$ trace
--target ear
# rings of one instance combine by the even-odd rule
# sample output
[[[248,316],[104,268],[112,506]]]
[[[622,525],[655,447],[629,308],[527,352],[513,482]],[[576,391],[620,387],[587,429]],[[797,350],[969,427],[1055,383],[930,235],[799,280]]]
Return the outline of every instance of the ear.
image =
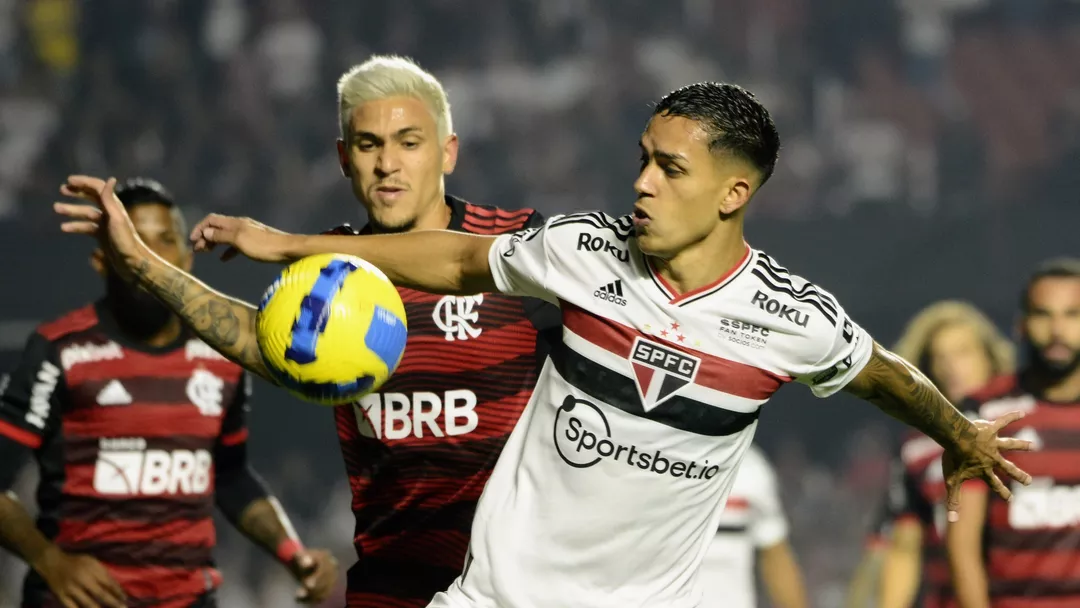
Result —
[[[459,146],[459,140],[457,134],[451,134],[446,140],[444,144],[443,155],[443,173],[447,175],[451,174],[455,169],[458,156]]]
[[[100,276],[105,277],[107,261],[104,253],[100,248],[96,248],[91,252],[90,263],[91,266]]]
[[[351,173],[351,168],[349,161],[346,144],[343,139],[338,139],[336,142],[336,146],[339,158],[339,165],[343,176],[350,177]]]
[[[726,185],[725,195],[721,202],[719,211],[722,215],[729,216],[735,213],[747,205],[753,193],[753,187],[749,178],[741,176],[737,176],[731,178]]]

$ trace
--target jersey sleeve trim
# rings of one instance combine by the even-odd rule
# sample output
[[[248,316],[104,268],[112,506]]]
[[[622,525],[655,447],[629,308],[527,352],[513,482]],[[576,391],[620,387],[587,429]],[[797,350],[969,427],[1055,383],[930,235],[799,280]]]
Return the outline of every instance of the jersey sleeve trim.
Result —
[[[0,434],[26,447],[36,450],[42,445],[42,437],[33,433],[10,424],[0,419]]]
[[[220,445],[227,447],[234,446],[246,442],[249,437],[249,432],[247,428],[243,428],[237,431],[221,436],[220,441]]]

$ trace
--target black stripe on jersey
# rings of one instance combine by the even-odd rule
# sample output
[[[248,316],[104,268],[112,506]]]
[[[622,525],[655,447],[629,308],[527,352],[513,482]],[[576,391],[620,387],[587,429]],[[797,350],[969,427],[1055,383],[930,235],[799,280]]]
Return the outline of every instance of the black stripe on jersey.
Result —
[[[734,535],[739,534],[743,534],[747,532],[748,528],[747,524],[734,524],[732,525],[722,525],[718,527],[717,534],[730,534]]]
[[[445,530],[469,533],[477,504],[475,500],[466,500],[449,503],[435,508],[411,507],[398,510],[380,500],[354,510],[357,534],[362,533],[371,538],[377,538],[408,533],[419,533],[435,530]],[[388,482],[398,484],[397,479]],[[364,494],[371,492],[370,487]]]
[[[752,269],[752,273],[761,280],[765,287],[775,292],[787,294],[792,298],[797,301],[809,304],[817,308],[828,321],[835,327],[836,323],[835,313],[829,311],[821,300],[812,294],[804,293],[797,293],[792,289],[777,285],[770,280],[762,271],[760,267]]]
[[[414,560],[396,560],[364,555],[350,568],[347,575],[347,588],[350,593],[360,593],[378,595],[394,598],[407,598],[424,600],[420,605],[425,605],[435,594],[446,590],[461,573],[461,568],[447,568],[419,563]]]
[[[180,520],[198,520],[212,517],[214,506],[212,498],[203,496],[189,497],[120,499],[109,499],[84,496],[65,496],[58,509],[58,518],[62,520],[72,520],[90,522],[106,520],[119,521],[129,521],[166,522]]]
[[[713,288],[682,301],[678,302],[677,306],[681,307],[703,299],[713,295],[737,279],[746,269],[750,267],[750,263],[746,263],[727,279]],[[654,283],[657,281],[654,277]],[[650,275],[654,274],[650,271]]]
[[[1007,581],[999,580],[989,580],[989,595],[996,602],[1010,597],[1029,598],[1039,598],[1044,600],[1057,599],[1060,604],[1052,604],[1073,606],[1075,601],[1080,598],[1080,580],[1053,580],[1024,579]]]
[[[837,314],[838,308],[838,304],[832,296],[818,286],[808,282],[801,288],[796,290],[790,278],[790,272],[785,268],[778,264],[766,254],[759,252],[757,264],[769,273],[778,284],[785,285],[792,289],[797,293],[804,295],[815,295],[819,297],[824,305],[830,309],[834,314]]]
[[[73,553],[83,553],[91,555],[96,559],[107,564],[123,567],[145,567],[152,566],[172,568],[193,569],[212,565],[212,547],[207,546],[176,544],[158,541],[129,542],[127,543],[93,542],[69,544],[64,547],[65,551]]]
[[[705,436],[728,436],[743,430],[759,417],[759,409],[749,413],[731,411],[678,395],[670,398],[649,411],[645,411],[634,380],[593,361],[562,344],[551,356],[556,371],[569,383],[597,400],[636,416],[644,418],[681,430]]]
[[[623,216],[617,219],[599,212],[587,212],[570,214],[552,221],[550,225],[553,227],[576,224],[583,224],[598,229],[606,229],[611,230],[616,239],[625,242],[634,234],[632,221],[629,216]]]

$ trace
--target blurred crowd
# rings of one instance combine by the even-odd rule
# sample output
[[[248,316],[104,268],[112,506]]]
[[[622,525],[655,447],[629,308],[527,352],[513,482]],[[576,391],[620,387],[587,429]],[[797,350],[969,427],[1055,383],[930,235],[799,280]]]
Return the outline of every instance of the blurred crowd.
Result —
[[[862,206],[889,206],[918,217],[965,217],[989,206],[1023,205],[1034,198],[1074,205],[1080,154],[1080,2],[1066,0],[467,0],[334,1],[330,0],[0,0],[0,221],[52,223],[47,204],[62,176],[74,170],[100,175],[149,175],[166,180],[193,217],[209,210],[251,215],[272,224],[307,232],[359,218],[359,207],[340,181],[333,142],[338,130],[333,86],[339,73],[374,52],[408,54],[442,79],[448,90],[463,154],[449,187],[479,202],[537,208],[548,214],[581,208],[625,210],[636,165],[636,141],[651,101],[674,87],[701,79],[736,81],[756,92],[773,113],[784,141],[783,160],[751,212],[761,217],[790,219],[850,215]],[[797,548],[817,606],[838,606],[872,514],[884,490],[891,433],[886,426],[869,426],[843,439],[842,455],[827,467],[807,455],[806,443],[792,430],[769,450],[781,475]],[[333,546],[345,566],[353,561],[347,488],[343,476],[329,492],[311,480],[312,457],[298,449],[264,472],[289,507],[309,544]],[[228,582],[222,590],[223,606],[293,606],[291,581],[280,568],[230,531],[217,552]],[[0,606],[10,606],[21,569],[0,557]]]

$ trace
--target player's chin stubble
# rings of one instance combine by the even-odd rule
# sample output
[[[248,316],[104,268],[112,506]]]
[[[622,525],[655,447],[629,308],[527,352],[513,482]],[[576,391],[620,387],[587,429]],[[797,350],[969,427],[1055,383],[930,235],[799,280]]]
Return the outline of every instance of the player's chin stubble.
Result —
[[[1043,349],[1028,342],[1029,359],[1037,366],[1040,371],[1054,379],[1064,378],[1070,375],[1080,367],[1080,350],[1072,349],[1072,355],[1067,361],[1056,361],[1046,358],[1043,353]]]

